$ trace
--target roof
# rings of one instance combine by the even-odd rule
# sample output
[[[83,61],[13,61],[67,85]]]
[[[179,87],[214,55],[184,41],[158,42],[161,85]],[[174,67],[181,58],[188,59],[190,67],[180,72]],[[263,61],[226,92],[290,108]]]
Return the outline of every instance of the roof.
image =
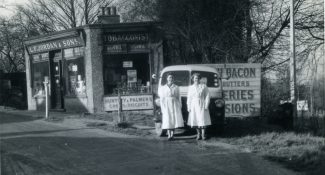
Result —
[[[173,66],[169,66],[165,67],[162,71],[163,74],[163,72],[172,71],[185,70],[192,71],[203,71],[214,72],[218,74],[217,70],[216,68],[202,65],[175,65]]]

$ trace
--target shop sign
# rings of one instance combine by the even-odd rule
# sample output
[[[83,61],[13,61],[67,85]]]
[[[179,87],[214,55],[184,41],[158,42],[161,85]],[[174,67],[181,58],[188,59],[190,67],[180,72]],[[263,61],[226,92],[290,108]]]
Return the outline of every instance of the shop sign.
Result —
[[[29,53],[32,54],[41,52],[45,52],[47,51],[60,49],[74,47],[82,46],[82,42],[81,38],[77,37],[73,37],[75,38],[64,39],[52,41],[46,42],[39,44],[28,46],[27,47]]]
[[[121,96],[122,104],[122,110],[136,110],[153,109],[153,96],[151,95],[136,95],[132,96]],[[104,110],[107,111],[117,111],[118,109],[118,97],[116,96],[112,97],[104,97]]]
[[[141,52],[149,50],[148,49],[147,44],[129,44],[129,51],[132,52]]]
[[[107,45],[106,48],[106,52],[109,53],[113,53],[118,52],[116,53],[121,52],[126,52],[126,45],[124,44],[114,44],[110,45]]]
[[[149,41],[149,37],[148,33],[107,33],[103,35],[103,39],[105,44],[112,43],[122,43],[139,42],[147,42]]]
[[[133,66],[133,62],[131,61],[123,61],[123,68],[132,68]]]
[[[217,68],[218,72],[220,73],[223,78],[229,77],[229,80],[224,79],[222,80],[224,97],[226,105],[225,112],[226,117],[241,117],[260,116],[261,102],[261,64],[241,63],[243,64],[213,64],[209,65]]]

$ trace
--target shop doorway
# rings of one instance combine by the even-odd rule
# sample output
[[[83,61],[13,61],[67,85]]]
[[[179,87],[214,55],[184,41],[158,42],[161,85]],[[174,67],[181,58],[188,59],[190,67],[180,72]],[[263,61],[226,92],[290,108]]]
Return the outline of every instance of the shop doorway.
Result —
[[[51,92],[51,109],[54,110],[64,110],[64,96],[63,98],[64,92],[63,80],[62,61],[61,51],[53,51],[49,53],[50,61],[50,66],[51,84],[50,88]]]

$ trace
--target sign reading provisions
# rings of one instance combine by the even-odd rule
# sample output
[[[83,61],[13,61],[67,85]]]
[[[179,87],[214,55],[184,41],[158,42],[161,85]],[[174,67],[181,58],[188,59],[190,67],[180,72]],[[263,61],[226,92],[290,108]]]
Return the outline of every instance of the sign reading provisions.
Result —
[[[136,110],[149,109],[153,109],[153,96],[151,95],[135,95],[133,96],[121,96],[122,102],[122,110]],[[114,111],[118,110],[118,97],[116,96],[112,97],[104,97],[104,110],[107,111]]]
[[[228,80],[224,79],[222,80],[223,86],[223,93],[226,105],[225,108],[225,113],[226,117],[241,117],[260,116],[261,102],[261,64],[243,63],[239,64],[213,64],[213,68],[215,66],[223,78],[228,77],[230,78]]]
[[[30,54],[38,53],[43,52],[65,48],[75,47],[82,46],[82,42],[81,38],[77,37],[73,37],[75,38],[71,38],[58,40],[51,41],[38,44],[35,45],[27,46],[27,48]]]

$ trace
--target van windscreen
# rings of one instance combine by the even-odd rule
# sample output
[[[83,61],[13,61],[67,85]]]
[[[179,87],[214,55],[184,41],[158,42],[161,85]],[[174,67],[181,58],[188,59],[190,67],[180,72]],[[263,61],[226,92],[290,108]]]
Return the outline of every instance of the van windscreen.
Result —
[[[163,73],[161,81],[161,85],[165,85],[167,82],[167,75],[172,74],[174,78],[174,83],[178,86],[188,86],[189,84],[189,71],[170,71]]]
[[[203,71],[192,71],[191,73],[191,77],[194,73],[196,73],[200,74],[201,78],[201,82],[202,80],[204,84],[205,83],[208,87],[218,87],[220,86],[219,82],[220,83],[217,77],[219,76],[216,73]]]

